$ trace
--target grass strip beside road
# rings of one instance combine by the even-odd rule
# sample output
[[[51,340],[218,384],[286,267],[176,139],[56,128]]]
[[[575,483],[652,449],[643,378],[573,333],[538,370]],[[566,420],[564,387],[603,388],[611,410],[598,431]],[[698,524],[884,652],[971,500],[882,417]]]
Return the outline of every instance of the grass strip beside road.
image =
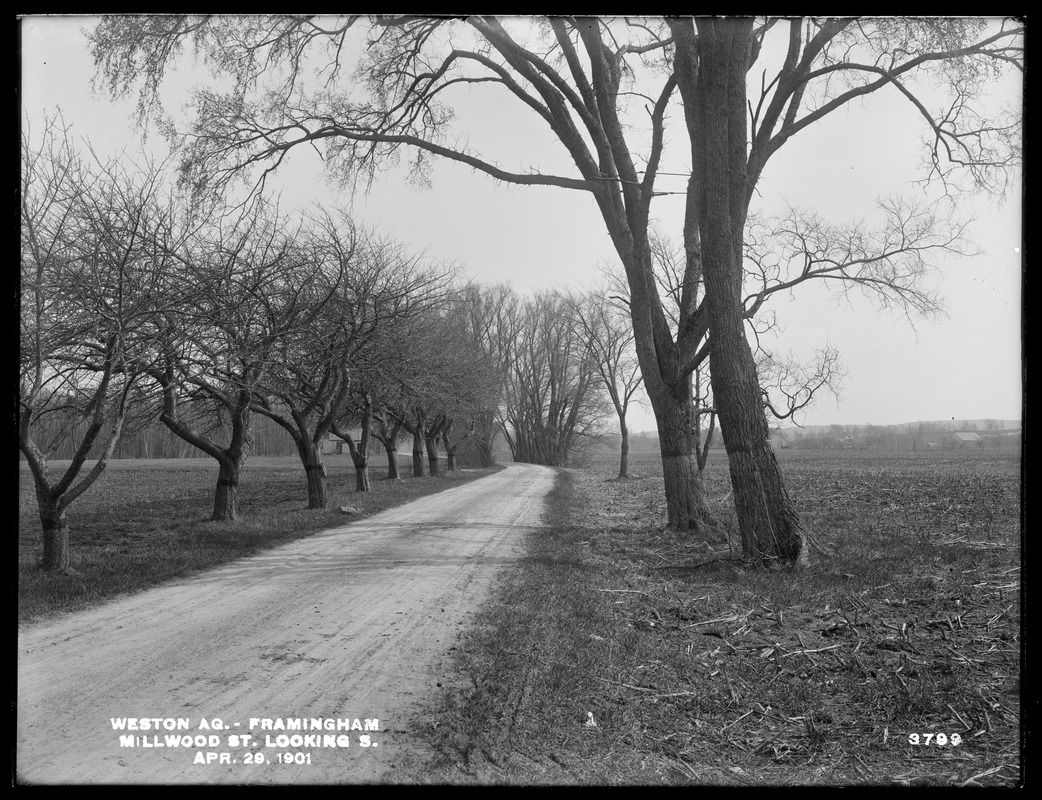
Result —
[[[586,726],[589,712],[605,721],[603,676],[613,622],[611,610],[595,587],[611,576],[602,574],[603,567],[588,564],[582,553],[581,530],[569,524],[578,511],[572,472],[563,471],[548,498],[546,527],[532,533],[527,554],[502,582],[496,598],[480,612],[456,656],[461,680],[440,706],[429,711],[428,739],[438,756],[414,772],[419,781],[458,783],[568,783],[581,777],[568,766],[607,752],[603,740],[610,727]]]
[[[25,468],[19,473],[18,621],[23,623],[90,606],[117,596],[150,588],[172,579],[184,577],[373,514],[490,474],[494,470],[467,470],[423,479],[381,480],[377,469],[370,493],[354,492],[354,467],[331,458],[327,464],[329,502],[326,510],[307,510],[305,483],[299,460],[270,458],[253,460],[244,471],[239,496],[240,519],[236,523],[210,522],[216,469],[208,459],[114,462],[95,486],[69,507],[71,575],[44,573],[37,568],[41,546],[41,529],[31,477]],[[361,513],[350,517],[339,512],[341,505],[359,508]]]

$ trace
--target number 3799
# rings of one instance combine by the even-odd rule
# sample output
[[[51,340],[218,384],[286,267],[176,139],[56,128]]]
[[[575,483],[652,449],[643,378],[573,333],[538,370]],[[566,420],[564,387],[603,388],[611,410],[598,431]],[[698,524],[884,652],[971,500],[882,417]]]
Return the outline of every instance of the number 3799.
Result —
[[[956,733],[950,735],[943,733],[913,733],[909,734],[909,744],[913,745],[917,745],[957,746],[962,742],[962,738],[960,734]]]

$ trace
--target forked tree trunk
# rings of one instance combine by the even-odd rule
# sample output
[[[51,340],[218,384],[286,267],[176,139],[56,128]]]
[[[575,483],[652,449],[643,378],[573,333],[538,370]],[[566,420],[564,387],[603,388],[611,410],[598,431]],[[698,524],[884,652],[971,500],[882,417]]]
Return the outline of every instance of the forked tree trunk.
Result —
[[[355,490],[358,492],[367,492],[371,491],[371,486],[368,467],[368,454],[367,450],[360,447],[355,443],[353,439],[347,438],[345,440],[348,444],[350,453],[355,470],[356,478],[356,483]]]
[[[356,480],[355,491],[360,492],[371,492],[371,486],[368,465],[370,435],[372,435],[373,405],[371,395],[367,392],[363,392],[361,396],[362,403],[360,415],[358,419],[359,437],[357,442],[349,430],[345,431],[334,424],[331,429],[347,444],[352,461],[355,468]],[[393,436],[387,437],[376,435],[386,445],[397,440],[397,428]],[[381,419],[381,424],[386,428],[385,424]]]
[[[459,446],[474,435],[476,428],[475,422],[471,421],[466,434],[452,441],[451,437],[455,424],[451,418],[447,418],[442,428],[441,437],[442,443],[445,449],[447,466],[446,465],[446,472],[451,473],[456,471],[456,454]]]
[[[160,419],[174,434],[189,444],[198,448],[218,461],[219,473],[215,494],[212,521],[237,521],[237,498],[240,470],[250,446],[251,392],[242,385],[236,392],[233,403],[225,404],[231,420],[230,440],[227,447],[221,447],[180,420],[178,415],[177,386],[173,379],[172,367],[167,366],[165,378],[161,373],[158,377],[163,388],[164,406]]]
[[[19,449],[25,457],[32,475],[41,523],[43,551],[39,565],[43,571],[65,573],[70,571],[69,529],[66,510],[73,501],[91,487],[104,472],[121,439],[124,416],[127,410],[126,399],[127,386],[115,407],[115,419],[111,420],[107,441],[98,438],[106,427],[105,418],[110,399],[106,394],[110,385],[107,373],[98,386],[93,401],[94,417],[73,449],[72,458],[64,474],[56,483],[52,483],[46,458],[33,439],[33,415],[36,410],[34,397],[23,408],[19,420]],[[85,461],[99,441],[105,442],[102,450],[90,471],[76,482]]]
[[[387,480],[400,479],[400,473],[398,459],[398,441],[402,424],[399,419],[389,423],[386,416],[380,415],[377,419],[380,427],[372,434],[382,442],[386,457],[388,466]]]
[[[668,528],[678,531],[704,532],[715,523],[705,500],[702,476],[698,461],[699,441],[694,418],[695,409],[690,374],[684,374],[680,364],[680,355],[673,342],[651,278],[651,250],[647,237],[628,234],[615,218],[611,209],[605,203],[603,213],[619,253],[625,264],[631,296],[630,304],[636,350],[645,389],[655,415],[662,461]]]

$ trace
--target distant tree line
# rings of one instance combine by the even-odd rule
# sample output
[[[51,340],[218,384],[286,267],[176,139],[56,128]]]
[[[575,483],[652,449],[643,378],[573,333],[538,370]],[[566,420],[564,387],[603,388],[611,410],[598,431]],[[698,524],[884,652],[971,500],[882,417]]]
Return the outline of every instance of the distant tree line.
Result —
[[[797,449],[909,450],[948,449],[967,447],[1000,451],[1004,449],[1017,449],[1021,444],[1020,430],[1008,430],[1003,428],[1000,420],[985,420],[979,425],[973,421],[964,424],[930,421],[896,425],[832,425],[812,430],[789,429],[776,433],[776,440],[786,447]],[[979,442],[960,443],[955,437],[954,433],[976,433],[980,438]]]

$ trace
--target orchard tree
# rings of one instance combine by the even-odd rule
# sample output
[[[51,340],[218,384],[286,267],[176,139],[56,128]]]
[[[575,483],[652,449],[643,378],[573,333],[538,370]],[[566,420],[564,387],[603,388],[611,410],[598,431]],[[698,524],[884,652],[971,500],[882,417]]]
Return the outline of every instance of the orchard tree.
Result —
[[[360,433],[357,442],[349,430],[342,429],[334,420],[331,426],[332,432],[346,443],[356,472],[355,491],[360,492],[371,492],[368,462],[374,407],[371,393],[362,388],[349,393],[350,400],[340,414],[342,419],[348,419],[357,424]]]
[[[374,406],[370,381],[377,368],[374,361],[386,357],[386,340],[401,336],[401,325],[441,298],[451,273],[425,265],[421,258],[407,252],[400,244],[356,228],[343,211],[322,213],[301,239],[302,271],[296,282],[302,293],[310,285],[310,300],[301,294],[303,307],[309,308],[307,323],[290,328],[275,342],[276,357],[255,392],[254,410],[268,416],[284,428],[294,440],[307,474],[309,509],[326,508],[327,498],[321,446],[330,431],[346,440],[356,471],[356,490],[369,491],[368,443]],[[359,443],[344,430],[347,419],[360,426]]]
[[[163,170],[148,165],[138,170],[129,163],[82,159],[60,119],[48,119],[40,133],[24,127],[21,144],[20,245],[20,340],[17,426],[19,447],[33,478],[43,535],[41,569],[63,573],[70,569],[68,507],[94,485],[106,468],[134,405],[145,402],[141,367],[135,365],[147,346],[153,321],[173,289],[164,283],[165,252],[159,244],[169,240],[168,205],[162,196]],[[54,472],[48,461],[62,443],[71,451],[70,464]],[[92,468],[85,470],[87,459],[95,459]]]
[[[436,332],[430,326],[454,291],[455,266],[431,262],[422,254],[411,253],[402,244],[370,235],[363,248],[363,257],[359,270],[349,270],[347,284],[352,299],[344,314],[350,328],[353,347],[344,362],[350,374],[351,387],[346,410],[332,430],[347,442],[356,470],[358,491],[369,491],[368,462],[370,437],[383,442],[388,458],[390,477],[397,477],[397,440],[400,429],[388,418],[405,405],[415,406],[416,391],[411,392],[404,387],[425,385],[422,376],[431,373],[430,361],[445,344],[444,340],[435,342]],[[348,426],[358,428],[358,440],[346,433]]]
[[[322,145],[332,174],[348,182],[371,180],[377,167],[408,151],[420,173],[432,157],[452,159],[504,182],[578,190],[592,195],[628,277],[632,323],[641,372],[659,429],[669,524],[677,529],[700,528],[708,515],[698,487],[690,376],[713,348],[711,378],[729,462],[737,514],[747,557],[759,560],[803,560],[806,532],[788,493],[770,444],[752,350],[746,338],[743,299],[743,237],[749,207],[764,169],[789,140],[826,116],[876,91],[897,91],[924,119],[929,176],[954,191],[960,173],[980,188],[1001,188],[1020,155],[1020,109],[1006,116],[981,110],[993,79],[1023,67],[1024,25],[980,19],[738,18],[609,19],[554,17],[543,20],[398,16],[362,17],[106,17],[91,35],[94,58],[107,89],[120,96],[140,85],[141,114],[154,113],[163,77],[190,41],[231,84],[227,91],[198,90],[183,151],[187,179],[197,188],[218,188],[261,165],[260,183],[295,147]],[[677,334],[670,330],[654,280],[648,229],[666,142],[668,119],[680,96],[690,167],[684,220],[685,274],[704,278],[705,302],[696,305],[683,293]],[[544,122],[569,159],[567,174],[507,167],[508,155],[480,152],[460,141],[450,98],[477,83],[500,89],[524,113]],[[362,53],[350,92],[339,81],[346,54]],[[318,73],[318,91],[304,84],[309,73]]]
[[[376,425],[371,431],[371,435],[379,441],[384,449],[388,467],[387,479],[395,480],[400,478],[400,473],[398,461],[398,444],[400,440],[402,428],[402,423],[400,419],[390,414],[385,409],[378,412],[374,412],[373,419]]]
[[[303,311],[296,324],[288,325],[272,343],[270,364],[254,387],[251,409],[271,419],[291,436],[305,471],[309,509],[324,509],[328,502],[325,467],[322,462],[322,444],[339,417],[351,387],[348,362],[374,327],[355,314],[355,291],[361,271],[355,227],[345,215],[326,214],[297,231],[290,279],[297,289],[291,308],[277,308],[276,313],[290,316]]]
[[[155,355],[146,372],[158,383],[162,396],[161,421],[175,434],[216,460],[219,467],[212,521],[236,521],[240,473],[250,451],[252,412],[285,338],[307,328],[323,308],[314,301],[324,290],[313,285],[317,274],[306,253],[300,251],[293,224],[268,203],[256,202],[244,213],[217,214],[178,251],[176,280],[190,289],[176,308],[163,315],[154,338]]]
[[[415,423],[405,420],[406,430],[415,430],[422,416],[423,421],[421,434],[427,455],[429,475],[441,474],[439,443],[444,449],[447,461],[446,471],[454,471],[457,448],[474,435],[485,409],[498,399],[500,366],[492,362],[484,348],[482,339],[472,327],[474,310],[469,305],[480,296],[471,285],[456,288],[446,303],[429,311],[422,320],[415,336],[414,355],[423,354],[410,368],[408,376],[403,376],[403,387],[407,382]]]

